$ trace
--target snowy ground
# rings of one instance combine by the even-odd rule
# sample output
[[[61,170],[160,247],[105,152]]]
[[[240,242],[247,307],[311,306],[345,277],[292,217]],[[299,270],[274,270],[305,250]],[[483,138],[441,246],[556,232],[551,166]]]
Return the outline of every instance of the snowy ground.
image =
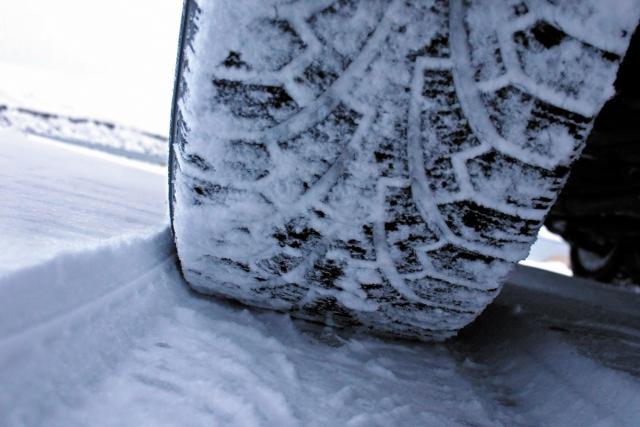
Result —
[[[481,426],[498,425],[637,426],[640,419],[640,296],[521,266],[495,303],[457,338],[441,346],[382,340],[352,331],[336,331],[268,312],[247,309],[230,303],[204,298],[189,292],[176,269],[176,259],[165,215],[165,176],[155,167],[12,132],[1,132],[0,193],[0,324],[0,425],[5,426],[179,426],[276,425],[283,426],[374,425]]]
[[[0,127],[10,128],[31,135],[40,136],[78,146],[88,147],[120,156],[158,164],[167,164],[167,138],[130,127],[123,126],[115,123],[75,116],[69,116],[26,108],[0,104]]]
[[[20,133],[0,129],[0,236],[0,275],[53,257],[62,251],[91,246],[110,237],[125,235],[153,227],[166,221],[166,175],[163,167],[128,160],[75,146]]]

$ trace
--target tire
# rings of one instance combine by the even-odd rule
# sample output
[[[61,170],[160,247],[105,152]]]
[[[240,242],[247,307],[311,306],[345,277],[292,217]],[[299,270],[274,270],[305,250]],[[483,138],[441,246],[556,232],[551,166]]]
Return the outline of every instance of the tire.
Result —
[[[496,295],[514,263],[525,257],[592,125],[592,120],[611,94],[616,71],[638,19],[638,8],[622,11],[595,0],[588,2],[501,2],[349,0],[319,1],[187,0],[174,106],[170,169],[172,223],[183,274],[195,291],[230,298],[250,305],[290,312],[293,316],[337,326],[359,325],[385,335],[431,340],[447,339],[473,320]]]

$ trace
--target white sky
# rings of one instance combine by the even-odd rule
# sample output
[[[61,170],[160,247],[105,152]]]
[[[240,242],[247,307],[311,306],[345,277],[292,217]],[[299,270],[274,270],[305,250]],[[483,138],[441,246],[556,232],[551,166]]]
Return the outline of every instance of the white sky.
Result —
[[[182,0],[0,0],[0,101],[10,102],[32,107],[112,120],[164,134],[168,133],[169,115]]]

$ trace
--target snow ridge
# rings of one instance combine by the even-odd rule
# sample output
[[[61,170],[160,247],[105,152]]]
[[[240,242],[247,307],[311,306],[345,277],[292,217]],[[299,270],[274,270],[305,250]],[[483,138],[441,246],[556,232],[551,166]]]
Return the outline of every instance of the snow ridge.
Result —
[[[163,165],[167,164],[167,138],[137,129],[100,120],[74,117],[51,113],[20,107],[5,105],[0,105],[0,126],[16,129],[26,133],[49,138],[67,143],[91,148],[137,160]]]

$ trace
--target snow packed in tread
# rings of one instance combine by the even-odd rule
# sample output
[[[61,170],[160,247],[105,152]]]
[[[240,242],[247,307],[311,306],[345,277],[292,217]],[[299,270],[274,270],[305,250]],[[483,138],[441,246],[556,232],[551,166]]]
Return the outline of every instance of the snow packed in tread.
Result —
[[[360,324],[380,334],[429,340],[446,338],[474,319],[495,296],[515,260],[525,257],[546,213],[564,183],[570,163],[579,155],[596,113],[611,94],[615,73],[635,22],[591,1],[560,6],[543,1],[393,1],[337,0],[333,2],[189,0],[198,6],[183,46],[186,65],[181,69],[174,155],[175,238],[186,279],[197,289],[262,307],[289,311],[295,316],[339,326]],[[592,27],[588,32],[567,13],[578,8]],[[612,30],[628,32],[622,37],[605,36]],[[601,45],[588,34],[604,34]]]

